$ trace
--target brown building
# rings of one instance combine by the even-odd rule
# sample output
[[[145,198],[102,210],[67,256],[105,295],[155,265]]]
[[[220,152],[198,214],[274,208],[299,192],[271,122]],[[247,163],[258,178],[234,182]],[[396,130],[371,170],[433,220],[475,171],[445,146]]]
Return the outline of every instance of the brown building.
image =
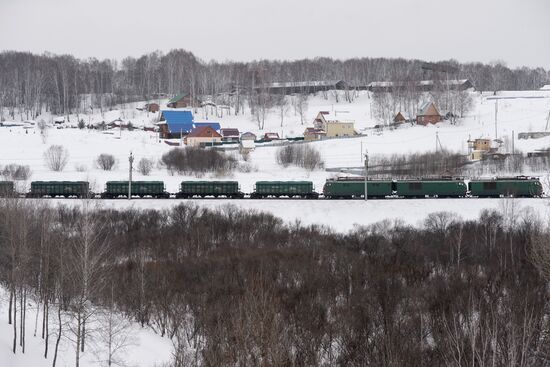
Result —
[[[157,112],[161,109],[160,108],[159,104],[155,103],[149,103],[145,105],[144,108],[147,112]]]
[[[320,140],[326,137],[326,133],[324,130],[315,128],[313,127],[308,127],[304,132],[304,140],[308,141],[315,140]]]
[[[280,140],[279,134],[278,133],[268,132],[266,133],[265,133],[263,138],[265,141]]]
[[[185,139],[185,144],[189,146],[196,146],[207,145],[222,142],[222,136],[215,130],[210,126],[200,126],[202,127],[193,128],[190,132]]]
[[[167,105],[167,107],[174,108],[183,108],[196,107],[200,107],[202,103],[199,99],[195,98],[194,98],[188,93],[184,93],[186,94],[180,94],[176,96],[169,101]]]
[[[401,112],[398,112],[394,118],[393,121],[395,123],[401,123],[406,122],[406,119]]]
[[[428,123],[435,124],[442,120],[438,110],[433,102],[426,102],[421,106],[420,111],[417,115],[416,120],[417,124],[426,126]]]
[[[222,141],[233,142],[239,142],[240,138],[240,134],[238,129],[236,128],[221,128],[220,132],[222,136]]]

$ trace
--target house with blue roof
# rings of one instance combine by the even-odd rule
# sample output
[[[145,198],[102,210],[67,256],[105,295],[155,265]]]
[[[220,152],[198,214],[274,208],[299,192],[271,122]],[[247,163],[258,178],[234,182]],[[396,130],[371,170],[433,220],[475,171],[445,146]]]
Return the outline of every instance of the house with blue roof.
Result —
[[[192,111],[184,110],[162,110],[161,120],[158,124],[160,131],[160,138],[179,138],[183,135],[187,135],[193,128],[194,119]]]
[[[158,124],[160,131],[160,137],[165,139],[174,138],[179,138],[188,134],[195,128],[204,127],[209,127],[218,132],[221,130],[221,125],[217,122],[194,122],[194,117],[192,111],[186,110],[162,110],[161,120]]]

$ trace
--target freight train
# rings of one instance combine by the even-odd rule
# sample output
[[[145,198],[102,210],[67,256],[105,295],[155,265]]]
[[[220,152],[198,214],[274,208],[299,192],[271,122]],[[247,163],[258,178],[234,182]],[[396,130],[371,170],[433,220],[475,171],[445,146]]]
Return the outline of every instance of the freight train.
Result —
[[[253,199],[275,198],[330,199],[356,199],[365,197],[365,179],[353,178],[327,179],[321,193],[316,192],[312,181],[256,181],[252,193],[245,193],[240,190],[238,181],[182,181],[177,193],[166,192],[164,181],[131,181],[131,197],[173,198],[202,198],[206,197],[240,199],[247,197]],[[410,179],[367,179],[367,197],[375,199],[394,198],[463,198],[468,197],[487,198],[510,197],[542,197],[543,189],[540,181],[537,177],[518,176],[514,177],[501,177],[486,179],[472,179],[467,182],[463,179],[449,177]],[[127,198],[129,194],[129,181],[108,181],[102,193],[93,193],[88,182],[84,181],[33,181],[29,192],[24,194],[16,192],[14,183],[10,181],[0,181],[0,196],[15,196],[31,198],[59,197],[70,198],[102,198],[106,199]]]

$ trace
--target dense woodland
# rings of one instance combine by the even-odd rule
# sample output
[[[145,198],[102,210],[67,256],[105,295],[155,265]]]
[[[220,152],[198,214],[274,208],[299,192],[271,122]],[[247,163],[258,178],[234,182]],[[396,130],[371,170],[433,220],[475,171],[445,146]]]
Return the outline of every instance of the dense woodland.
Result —
[[[9,314],[3,316],[13,327],[13,353],[23,353],[28,336],[22,333],[24,323],[38,323],[38,336],[44,339],[44,355],[55,356],[59,338],[69,338],[75,350],[87,352],[93,342],[116,343],[121,331],[112,321],[100,329],[110,337],[98,340],[98,318],[120,313],[174,342],[172,366],[546,366],[550,365],[550,231],[533,211],[520,210],[514,200],[503,200],[499,211],[484,211],[477,220],[462,220],[451,213],[431,213],[420,228],[388,221],[341,234],[317,226],[288,225],[273,216],[227,207],[218,213],[185,203],[168,210],[117,210],[96,208],[89,202],[54,208],[24,200],[7,199],[0,202],[0,280],[9,293]],[[35,301],[44,312],[44,318],[35,320]],[[118,349],[110,348],[114,359]]]
[[[18,112],[25,118],[34,118],[43,111],[49,111],[55,114],[89,113],[98,108],[108,108],[122,102],[153,99],[160,94],[171,96],[184,92],[197,96],[215,96],[216,102],[232,106],[236,114],[244,112],[245,104],[257,115],[256,106],[275,105],[278,99],[267,96],[270,91],[257,88],[269,83],[282,81],[291,82],[319,80],[345,80],[353,90],[354,86],[363,86],[372,81],[393,81],[406,82],[441,77],[421,69],[422,61],[414,60],[379,58],[367,58],[340,60],[329,58],[320,58],[291,61],[215,62],[204,62],[185,50],[177,49],[167,53],[155,52],[136,58],[129,57],[120,61],[91,59],[81,60],[69,55],[37,54],[8,51],[0,52],[0,111],[6,109],[13,119]],[[441,64],[454,67],[457,71],[443,77],[450,78],[469,78],[477,90],[516,90],[537,89],[550,80],[550,74],[542,68],[531,69],[526,67],[511,69],[499,61],[491,64],[473,63],[461,63],[451,60]],[[228,92],[234,92],[230,99],[223,97]],[[8,118],[2,114],[1,119]]]

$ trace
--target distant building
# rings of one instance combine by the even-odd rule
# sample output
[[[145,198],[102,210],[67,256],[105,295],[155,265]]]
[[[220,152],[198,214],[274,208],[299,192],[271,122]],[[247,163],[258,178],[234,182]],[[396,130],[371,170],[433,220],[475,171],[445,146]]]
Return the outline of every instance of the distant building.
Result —
[[[144,110],[148,112],[157,112],[161,109],[160,108],[159,104],[155,103],[149,103],[144,106]]]
[[[215,130],[219,132],[221,130],[221,126],[220,123],[216,122],[194,122],[194,127],[198,127],[209,126]]]
[[[222,136],[222,141],[227,142],[239,142],[240,140],[240,134],[238,129],[236,128],[221,128],[220,132]]]
[[[222,141],[222,136],[215,130],[210,126],[200,126],[192,129],[190,133],[185,137],[185,144],[189,146],[196,147],[203,145],[218,143]]]
[[[257,140],[257,136],[251,132],[246,132],[242,134],[240,138],[241,141],[247,140],[251,140],[253,141]]]
[[[189,93],[183,93],[185,94],[180,94],[174,97],[168,102],[167,107],[172,108],[183,108],[198,107],[202,104],[200,100],[191,96]]]
[[[407,121],[407,120],[403,115],[401,112],[398,112],[394,118],[393,121],[395,123],[402,123]]]
[[[434,103],[432,102],[426,102],[420,107],[420,111],[417,115],[416,120],[417,124],[426,126],[428,123],[435,124],[442,120],[441,116]]]
[[[446,90],[456,90],[461,91],[474,88],[473,84],[467,79],[461,79],[459,80],[433,80],[411,81],[396,82],[382,81],[372,82],[367,85],[366,89],[372,92],[392,92],[395,90],[412,88],[417,91],[422,92],[422,91],[427,92],[438,88]]]
[[[342,121],[338,119],[335,114],[328,111],[320,111],[314,120],[314,129],[324,131],[327,138],[340,137],[352,136],[357,135],[354,126],[354,121],[349,120],[347,121]]]
[[[288,95],[297,93],[304,94],[310,94],[322,91],[335,90],[344,90],[348,88],[348,84],[342,80],[330,80],[326,81],[313,81],[291,82],[278,82],[260,85],[254,88],[257,91],[265,91],[272,94],[279,94]]]
[[[161,121],[156,125],[159,127],[160,137],[166,139],[175,138],[179,138],[182,136],[187,134],[194,128],[193,115],[191,111],[179,111],[163,110],[161,114]]]
[[[469,157],[471,161],[476,161],[484,159],[488,154],[493,154],[497,153],[498,148],[492,147],[492,140],[487,138],[478,138],[473,140],[468,140],[468,147],[470,151]]]
[[[309,141],[316,140],[320,140],[326,137],[326,133],[325,131],[321,129],[317,129],[313,127],[308,127],[304,132],[304,140]]]
[[[266,134],[265,132],[263,139],[267,141],[278,140],[280,140],[279,134],[278,133],[268,132]]]

